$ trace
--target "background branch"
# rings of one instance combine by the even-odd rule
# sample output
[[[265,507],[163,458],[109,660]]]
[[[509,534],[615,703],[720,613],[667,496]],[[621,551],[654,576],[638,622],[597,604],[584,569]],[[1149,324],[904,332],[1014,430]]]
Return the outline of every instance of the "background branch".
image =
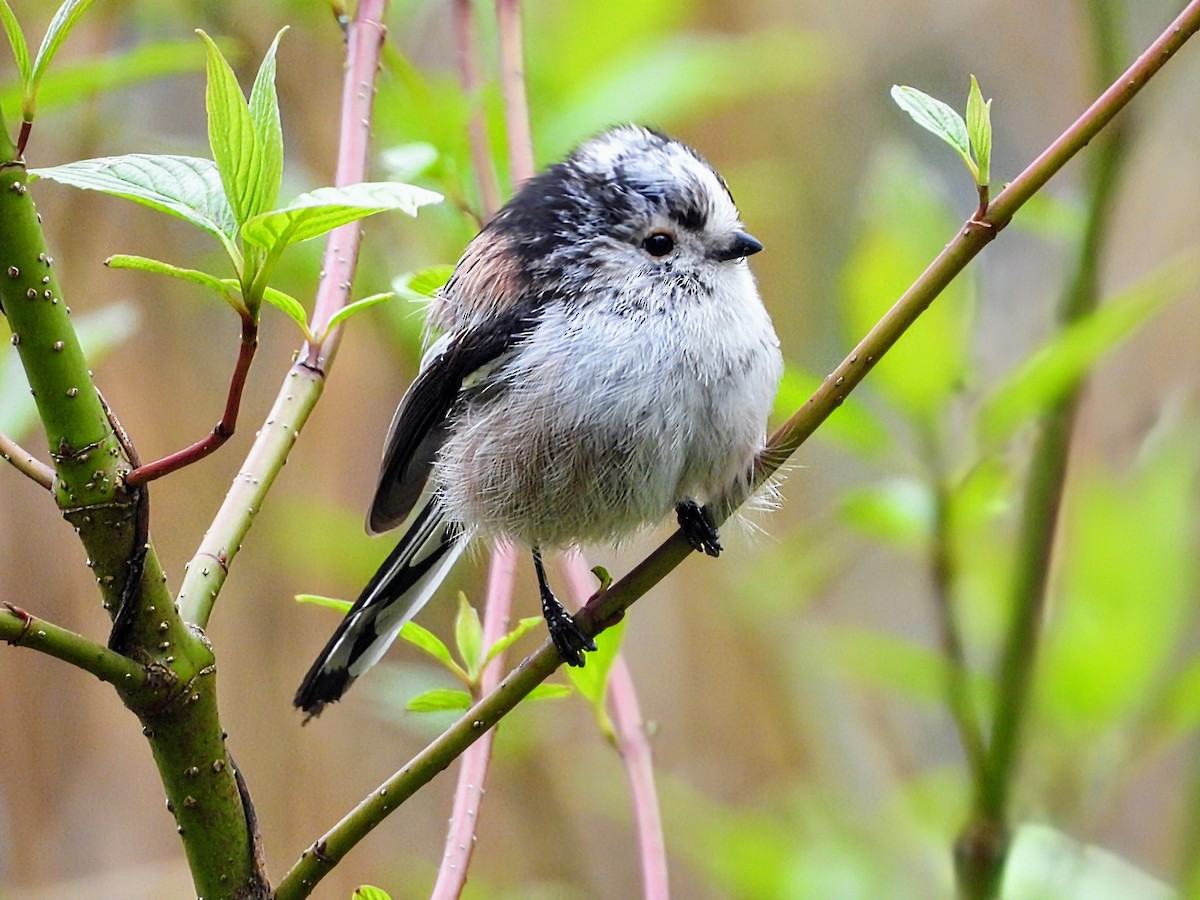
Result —
[[[766,479],[810,437],[938,295],[1011,220],[1015,213],[1112,120],[1200,27],[1200,0],[1192,0],[1181,14],[1087,110],[994,199],[984,220],[969,220],[928,267],[795,414],[771,438],[760,464],[759,479]],[[380,822],[471,745],[562,663],[548,640],[537,653],[523,661],[496,688],[362,802],[301,857],[279,884],[278,900],[306,897],[331,868]],[[675,568],[692,551],[678,530],[623,578],[593,598],[577,618],[585,633],[598,633]],[[732,497],[730,510],[740,505],[746,497]]]
[[[312,334],[327,334],[322,342],[305,346],[298,361],[288,371],[274,404],[233,484],[188,568],[178,597],[185,619],[205,628],[217,596],[247,532],[324,389],[325,379],[340,342],[341,326],[325,332],[331,316],[348,302],[361,244],[361,223],[355,222],[333,230],[327,241],[310,329]],[[369,156],[369,140],[375,81],[386,30],[383,24],[386,0],[361,0],[347,32],[347,65],[343,88],[339,148],[334,185],[341,186],[365,180]]]
[[[54,474],[54,469],[37,459],[8,436],[0,432],[0,458],[2,458],[27,477],[48,490],[53,490]]]

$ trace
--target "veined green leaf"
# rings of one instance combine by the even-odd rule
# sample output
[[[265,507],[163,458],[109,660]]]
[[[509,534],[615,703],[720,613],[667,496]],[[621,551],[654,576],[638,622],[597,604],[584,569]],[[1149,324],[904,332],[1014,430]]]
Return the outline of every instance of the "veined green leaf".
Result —
[[[47,68],[70,32],[94,0],[65,0],[56,13],[47,29],[32,65],[26,88],[23,106],[23,116],[26,121],[32,121],[36,113],[36,99],[41,80]]]
[[[29,84],[31,70],[28,46],[22,30],[7,0],[0,0],[0,19],[10,44],[19,73],[22,90]]]
[[[1164,266],[1107,301],[1089,316],[1069,326],[1010,375],[984,404],[978,418],[981,437],[985,444],[994,445],[1003,441],[1021,426],[1044,412],[1085,376],[1101,355],[1130,335],[1168,302],[1185,294],[1200,277],[1200,269],[1193,252]]]
[[[204,272],[175,266],[161,261],[134,255],[117,254],[108,258],[105,262],[106,266],[117,269],[130,269],[151,272],[191,282],[206,287],[215,292],[227,303],[240,313],[246,311],[236,281],[221,279]]]
[[[94,190],[125,198],[189,221],[220,239],[235,260],[241,257],[232,241],[235,231],[233,215],[225,198],[217,168],[211,160],[183,156],[129,154],[121,156],[84,160],[49,168],[30,170],[31,179],[44,178],[81,189]]]
[[[321,340],[325,338],[331,330],[339,325],[351,316],[366,309],[395,298],[395,293],[390,291],[375,294],[355,301],[338,310],[331,316]]]
[[[248,105],[232,69],[217,46],[203,30],[196,30],[205,43],[207,80],[206,101],[210,145],[227,199],[236,220],[239,224],[264,211],[259,190],[262,177],[262,152]]]
[[[465,594],[460,593],[458,610],[455,621],[455,637],[459,655],[463,662],[471,682],[477,678],[482,664],[482,628],[478,614],[468,601]]]
[[[465,682],[469,681],[466,672],[453,660],[446,644],[430,631],[410,620],[404,624],[399,633],[399,637],[428,654]]]
[[[343,615],[349,611],[352,605],[351,601],[317,595],[307,594],[297,594],[294,598],[297,602],[315,605],[335,610]]]
[[[385,891],[377,887],[366,885],[361,885],[353,893],[351,900],[391,900],[390,895]]]
[[[978,83],[974,75],[970,75],[971,85],[967,103],[966,124],[970,145],[973,150],[977,167],[977,183],[983,187],[990,183],[990,156],[992,144],[992,131],[990,117],[991,100],[984,102]]]
[[[483,664],[485,665],[532,629],[538,626],[544,619],[540,616],[521,618],[514,629],[493,643],[487,651]]]
[[[952,108],[943,102],[909,86],[893,85],[891,95],[895,102],[921,126],[942,139],[957,152],[971,170],[973,175],[977,175],[977,169],[970,156],[967,127],[961,116]]]
[[[301,195],[282,208],[254,216],[242,226],[242,238],[266,249],[270,253],[279,251],[280,246],[310,239],[342,225],[386,210],[398,210],[414,216],[420,207],[442,201],[441,195],[415,186],[388,182],[354,184],[343,187],[325,187]]]
[[[252,89],[249,102],[249,110],[260,153],[260,163],[255,182],[255,213],[271,209],[277,202],[283,167],[283,141],[275,82],[277,48],[286,28],[278,32],[262,62]]]
[[[471,706],[472,699],[470,694],[463,690],[439,688],[426,691],[411,698],[405,706],[408,711],[421,713],[451,711],[464,711]]]

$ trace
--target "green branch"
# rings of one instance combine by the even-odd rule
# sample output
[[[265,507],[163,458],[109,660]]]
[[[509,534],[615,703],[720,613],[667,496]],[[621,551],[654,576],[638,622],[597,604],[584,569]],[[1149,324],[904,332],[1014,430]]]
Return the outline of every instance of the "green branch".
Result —
[[[123,476],[134,466],[133,453],[99,396],[79,344],[27,184],[24,161],[11,152],[0,161],[0,297],[46,433],[55,468],[54,499],[82,541],[105,606],[114,618],[113,642],[145,676],[117,683],[123,702],[140,718],[174,812],[198,894],[210,899],[263,895],[265,885],[251,827],[252,817],[243,804],[216,710],[215,670],[209,645],[181,621],[148,534],[148,499],[125,485]],[[15,642],[62,657],[74,653],[84,669],[118,672],[110,654],[97,655],[92,644],[75,642],[47,627],[17,635]],[[3,617],[6,629],[13,627],[11,608]],[[0,149],[16,150],[8,140]]]
[[[1193,0],[1181,15],[1100,98],[992,202],[986,217],[969,221],[914,283],[800,409],[772,437],[760,463],[759,484],[776,471],[839,406],[878,361],[939,294],[1011,220],[1015,213],[1120,112],[1149,80],[1200,27],[1200,0]],[[350,849],[402,803],[447,766],[562,663],[548,641],[460,719],[371,794],[309,849],[278,884],[276,900],[295,900],[309,895],[315,886]],[[627,609],[693,552],[680,532],[675,533],[621,580],[594,596],[577,618],[584,633],[595,634],[622,617]],[[735,510],[747,496],[730,496],[727,511]]]
[[[126,657],[81,635],[34,616],[23,609],[5,601],[0,601],[0,639],[13,646],[33,649],[66,662],[125,692],[135,691],[144,685],[147,675],[145,668]]]

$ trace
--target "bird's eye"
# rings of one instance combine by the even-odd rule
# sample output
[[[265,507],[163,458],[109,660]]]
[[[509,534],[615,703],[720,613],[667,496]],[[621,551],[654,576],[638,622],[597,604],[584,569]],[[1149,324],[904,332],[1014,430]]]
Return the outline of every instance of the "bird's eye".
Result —
[[[676,246],[673,236],[665,231],[655,231],[648,235],[642,242],[642,247],[652,256],[658,258],[664,257],[672,252]]]

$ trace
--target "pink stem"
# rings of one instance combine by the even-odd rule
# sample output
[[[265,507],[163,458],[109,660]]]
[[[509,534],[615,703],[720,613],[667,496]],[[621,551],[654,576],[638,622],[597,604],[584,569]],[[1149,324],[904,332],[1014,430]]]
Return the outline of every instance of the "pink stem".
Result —
[[[466,884],[467,871],[475,843],[475,832],[487,778],[495,729],[491,729],[463,753],[444,852],[431,900],[457,900]],[[486,649],[507,633],[512,602],[516,555],[511,545],[501,544],[492,553],[484,616],[482,645]],[[503,666],[503,653],[491,660],[482,672],[475,699],[493,690],[500,680]]]
[[[670,900],[666,849],[655,783],[651,750],[645,729],[632,676],[623,655],[618,651],[610,668],[607,692],[607,700],[614,727],[617,749],[625,767],[632,800],[643,876],[643,897],[647,900]],[[578,607],[585,605],[593,592],[594,578],[582,553],[575,551],[565,557],[563,567],[569,589]]]
[[[468,134],[473,164],[478,179],[483,210],[482,220],[487,222],[500,206],[500,195],[493,167],[480,94],[480,79],[474,51],[474,25],[472,0],[454,0],[452,9],[456,42],[456,52],[461,84],[472,109],[468,127]]]
[[[351,69],[344,80],[338,160],[335,175],[335,186],[342,186],[365,180],[369,156],[370,125],[375,94],[374,81],[386,32],[383,22],[387,0],[360,0],[352,23],[347,32],[347,55]],[[326,333],[327,324],[334,313],[346,305],[357,263],[362,234],[361,222],[353,222],[332,231],[326,245],[310,329],[312,334],[326,335],[320,342],[306,345],[301,357],[302,364],[323,373],[331,363],[340,343],[341,327]]]
[[[514,187],[534,176],[534,167],[530,123],[525,84],[521,8],[520,0],[497,0],[496,8],[500,61],[500,73],[510,160],[510,173]]]

